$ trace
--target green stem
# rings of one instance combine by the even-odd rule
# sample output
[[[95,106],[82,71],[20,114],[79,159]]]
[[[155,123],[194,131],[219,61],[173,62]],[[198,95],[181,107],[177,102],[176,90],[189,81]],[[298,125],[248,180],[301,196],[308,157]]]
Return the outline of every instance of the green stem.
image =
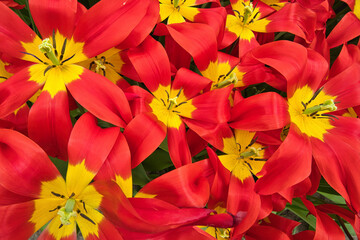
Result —
[[[40,33],[37,28],[32,17],[29,6],[28,0],[26,0],[25,3],[27,9],[28,9],[30,21],[31,21],[32,28],[37,35],[41,38],[42,38]]]

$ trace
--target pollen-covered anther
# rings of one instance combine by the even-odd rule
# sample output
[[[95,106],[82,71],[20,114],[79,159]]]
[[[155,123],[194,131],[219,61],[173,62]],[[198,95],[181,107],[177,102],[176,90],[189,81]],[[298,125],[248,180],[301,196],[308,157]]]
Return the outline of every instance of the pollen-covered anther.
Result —
[[[55,55],[53,51],[53,45],[51,44],[51,40],[49,38],[45,38],[39,46],[38,46],[40,51],[46,55],[52,62],[55,65],[60,65],[60,61],[58,59]]]
[[[259,157],[260,155],[260,151],[264,150],[261,148],[249,147],[247,151],[245,151],[240,154],[240,158],[246,158],[254,156]]]
[[[237,77],[236,73],[232,72],[227,76],[225,76],[225,79],[217,84],[216,83],[215,87],[220,88],[222,88],[227,86],[231,84],[235,84],[239,81]]]
[[[221,238],[226,239],[230,239],[230,229],[224,228],[226,229],[222,228],[217,228],[217,236],[218,234]]]
[[[250,4],[244,7],[243,23],[245,24],[245,22],[246,24],[249,18],[253,13],[254,12],[254,8],[252,3],[250,3]]]
[[[68,199],[64,207],[60,208],[57,214],[60,216],[60,220],[63,226],[64,225],[69,225],[71,224],[70,220],[72,217],[76,217],[77,215],[76,211],[74,211],[75,203],[77,202],[73,199],[72,198]]]
[[[101,69],[102,70],[106,70],[106,66],[104,65],[103,61],[99,60],[95,60],[94,62],[96,65],[95,69],[96,73],[99,73]]]
[[[321,104],[308,108],[304,109],[303,114],[310,115],[314,114],[321,111],[331,111],[329,112],[336,111],[337,109],[337,108],[334,101],[331,99],[327,100],[326,100]]]

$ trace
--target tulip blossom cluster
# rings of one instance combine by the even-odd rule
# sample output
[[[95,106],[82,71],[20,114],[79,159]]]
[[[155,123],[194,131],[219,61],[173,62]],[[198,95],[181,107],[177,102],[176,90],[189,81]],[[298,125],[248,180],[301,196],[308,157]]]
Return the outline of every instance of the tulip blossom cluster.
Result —
[[[48,240],[95,239],[109,239],[263,240],[353,239],[360,236],[360,1],[354,0],[126,0],[76,1],[43,0],[11,1],[0,1],[0,239],[25,240],[35,236]]]

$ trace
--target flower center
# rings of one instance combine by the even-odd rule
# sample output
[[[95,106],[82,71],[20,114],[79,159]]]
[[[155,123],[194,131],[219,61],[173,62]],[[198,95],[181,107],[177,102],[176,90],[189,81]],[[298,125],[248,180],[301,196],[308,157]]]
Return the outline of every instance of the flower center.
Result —
[[[179,3],[181,5],[187,1],[185,0],[183,0],[181,3],[180,0],[171,0],[171,4],[175,7],[173,8],[179,9],[180,8]]]
[[[180,89],[176,96],[172,98],[170,98],[170,96],[168,92],[166,91],[168,99],[167,100],[167,104],[162,100],[164,99],[161,99],[165,107],[166,106],[167,106],[167,110],[172,110],[174,112],[178,112],[172,109],[176,107],[186,103],[186,101],[179,103],[177,103],[177,99],[178,99],[182,91],[182,88],[180,88]]]
[[[226,228],[216,228],[216,232],[215,232],[217,240],[218,239],[230,239],[230,229]]]
[[[319,112],[328,111],[332,112],[337,110],[335,103],[339,103],[334,101],[333,99],[327,99],[325,100],[321,103],[311,107],[307,107],[312,101],[316,99],[316,98],[322,90],[324,88],[321,88],[315,92],[313,96],[307,103],[301,102],[304,108],[302,112],[304,114],[309,117],[316,118],[325,118],[335,120],[332,118],[337,118],[336,116],[324,113],[320,114],[318,114]]]
[[[237,16],[242,22],[242,25],[244,25],[252,23],[255,19],[259,13],[259,11],[256,11],[256,6],[257,5],[253,6],[253,3],[249,2],[249,5],[247,5],[243,2],[242,2],[244,9],[243,7],[243,11],[242,15],[239,11],[235,10],[233,10],[234,12]]]
[[[85,212],[87,213],[87,208],[86,210],[85,202],[81,200],[77,200],[73,198],[75,195],[75,193],[72,193],[67,200],[64,206],[63,207],[59,206],[53,209],[49,210],[49,212],[52,212],[58,210],[57,214],[60,216],[61,225],[58,227],[60,228],[65,225],[70,225],[71,223],[71,218],[76,218],[79,214],[80,216],[88,221],[93,224],[96,225],[96,223],[90,218],[81,211],[79,207],[75,206],[77,205],[77,201],[81,203],[82,203],[82,207]],[[67,198],[63,195],[58,193],[52,192],[50,193],[54,195],[55,196],[63,199]],[[77,208],[76,212],[75,208]]]
[[[72,217],[76,218],[77,214],[74,210],[75,204],[76,203],[75,199],[69,198],[66,203],[64,207],[60,208],[60,209],[57,214],[60,215],[60,220],[63,225],[69,225],[71,224],[70,219]]]
[[[231,84],[235,84],[239,81],[235,72],[233,72],[236,67],[236,66],[232,68],[228,73],[224,75],[220,75],[218,78],[218,83],[214,84],[213,88],[222,88],[227,86]]]
[[[104,77],[106,74],[105,70],[107,69],[106,64],[111,65],[113,67],[115,66],[112,63],[108,62],[104,56],[101,56],[100,58],[97,56],[95,56],[95,60],[90,63],[89,69],[99,74],[100,74],[100,70],[102,73]]]

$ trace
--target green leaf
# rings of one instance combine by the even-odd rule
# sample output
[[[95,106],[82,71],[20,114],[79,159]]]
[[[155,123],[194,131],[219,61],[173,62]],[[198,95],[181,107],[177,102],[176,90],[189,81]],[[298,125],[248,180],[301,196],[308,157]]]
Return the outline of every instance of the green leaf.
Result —
[[[66,176],[66,175],[68,164],[68,162],[66,161],[60,160],[60,159],[49,156],[50,159],[59,171],[65,180]]]
[[[133,184],[136,185],[143,186],[149,182],[150,180],[150,178],[148,177],[142,164],[139,164],[136,168],[132,169]]]
[[[320,194],[327,198],[333,202],[338,205],[341,205],[346,204],[346,203],[343,197],[340,195],[336,193],[337,194],[325,193],[327,192],[316,191]]]
[[[315,216],[311,215],[308,210],[302,202],[300,198],[294,198],[291,205],[287,204],[286,208],[295,214],[300,218],[307,223],[314,229],[316,228],[316,220]]]
[[[173,164],[171,160],[168,152],[163,150],[159,148],[156,150],[142,163],[144,167],[147,171],[156,172],[160,171],[169,167],[173,166]]]
[[[168,152],[169,152],[168,148],[167,137],[165,137],[164,141],[160,144],[159,148],[160,148],[165,151]]]

